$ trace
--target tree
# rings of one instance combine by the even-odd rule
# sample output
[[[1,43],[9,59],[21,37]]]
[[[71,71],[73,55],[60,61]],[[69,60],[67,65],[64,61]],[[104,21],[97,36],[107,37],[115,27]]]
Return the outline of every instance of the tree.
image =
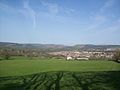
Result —
[[[29,49],[29,50],[26,51],[26,56],[30,59],[32,59],[34,57],[33,52],[33,51]]]
[[[113,56],[113,58],[116,62],[120,62],[120,50],[116,50]]]
[[[2,51],[2,54],[3,58],[7,60],[10,59],[10,54],[9,50],[5,49]]]

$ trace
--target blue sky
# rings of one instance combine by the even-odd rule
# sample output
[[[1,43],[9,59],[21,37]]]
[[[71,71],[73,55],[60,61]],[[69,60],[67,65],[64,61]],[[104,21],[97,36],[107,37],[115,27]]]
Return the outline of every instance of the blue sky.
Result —
[[[0,0],[0,41],[3,42],[8,42],[29,43],[43,43],[48,44],[46,43],[57,44],[73,45],[76,44],[120,44],[120,0]]]

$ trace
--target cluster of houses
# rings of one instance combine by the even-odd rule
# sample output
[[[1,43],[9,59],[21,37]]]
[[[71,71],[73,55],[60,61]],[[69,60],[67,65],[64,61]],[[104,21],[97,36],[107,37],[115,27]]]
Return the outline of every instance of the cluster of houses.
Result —
[[[96,59],[102,59],[100,58],[104,59],[108,58],[106,59],[112,59],[114,52],[108,51],[110,52],[106,51],[61,51],[57,52],[52,52],[48,54],[54,55],[58,56],[56,55],[62,55],[63,56],[68,60],[73,60],[74,59],[78,60],[82,60],[85,59],[83,60]]]
[[[21,56],[34,57],[38,57],[36,56],[43,57],[48,57],[57,56],[57,58],[59,58],[58,56],[61,56],[67,59],[68,60],[81,60],[85,59],[83,60],[98,59],[112,59],[114,55],[115,51],[113,50],[107,50],[101,51],[103,50],[99,51],[96,50],[92,51],[94,50],[88,51],[65,51],[51,52],[45,52],[37,50],[33,50],[25,49],[26,50],[20,49],[15,50],[17,49],[10,49],[6,50],[2,49],[0,51],[0,56],[4,54],[8,54],[12,56]]]

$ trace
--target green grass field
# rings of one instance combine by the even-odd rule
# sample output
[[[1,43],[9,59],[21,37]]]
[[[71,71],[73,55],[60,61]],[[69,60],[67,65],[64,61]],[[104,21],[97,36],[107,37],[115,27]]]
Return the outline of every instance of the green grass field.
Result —
[[[39,73],[30,75],[18,76],[6,77],[0,78],[0,90],[120,90],[120,84],[119,86],[120,78],[120,73],[119,71],[111,72],[110,71],[100,72],[96,71],[98,72],[51,72]]]
[[[6,60],[0,61],[0,77],[9,76],[18,76],[31,74],[36,73],[52,71],[77,71],[81,72],[94,71],[119,71],[120,69],[120,64],[112,61],[68,61],[64,60],[50,59],[49,60],[45,59],[37,60],[39,59],[28,60],[30,59],[26,60],[22,60],[22,59],[20,60]]]
[[[36,58],[30,59],[22,57],[18,57],[11,60],[1,60],[0,63],[0,90],[120,90],[120,84],[119,86],[120,78],[120,64],[112,61],[105,61],[101,60],[97,61],[92,60],[90,61],[70,61],[55,59],[44,59]]]

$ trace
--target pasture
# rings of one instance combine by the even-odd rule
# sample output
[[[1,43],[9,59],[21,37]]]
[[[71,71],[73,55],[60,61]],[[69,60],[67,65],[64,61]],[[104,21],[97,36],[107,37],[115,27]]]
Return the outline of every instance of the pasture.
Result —
[[[0,63],[0,90],[120,90],[119,81],[120,83],[120,64],[112,61],[105,61],[101,60],[97,61],[92,60],[90,61],[70,61],[55,59],[42,59],[38,58],[28,59],[23,57],[19,57],[12,60],[1,60]]]
[[[0,77],[0,90],[120,90],[120,84],[119,86],[120,78],[120,72],[118,71],[104,71],[99,72],[98,71],[94,72],[47,72],[34,74],[30,75],[16,76],[4,77]]]
[[[80,72],[97,71],[119,71],[120,69],[120,64],[112,61],[101,61],[103,60],[95,61],[70,61],[54,59],[48,59],[50,60],[44,59],[34,59],[30,60],[26,58],[26,60],[22,58],[21,60],[16,58],[15,60],[4,60],[0,61],[0,77],[11,76],[17,76],[33,74],[42,72],[57,71],[74,71],[72,72],[76,71]]]

